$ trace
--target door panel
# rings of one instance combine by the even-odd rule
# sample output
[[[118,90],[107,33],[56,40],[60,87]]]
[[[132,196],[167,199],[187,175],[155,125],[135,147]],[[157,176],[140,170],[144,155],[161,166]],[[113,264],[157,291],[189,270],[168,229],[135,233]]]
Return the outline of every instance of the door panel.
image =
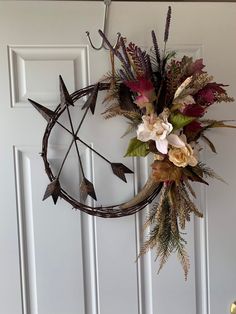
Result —
[[[46,123],[27,101],[28,96],[54,110],[59,99],[58,74],[62,75],[70,92],[96,82],[109,68],[109,54],[104,50],[97,52],[89,48],[85,34],[86,29],[90,31],[95,44],[100,44],[97,29],[101,28],[104,8],[102,2],[78,1],[0,1],[0,120],[1,166],[1,196],[0,245],[1,249],[0,276],[0,313],[9,314],[148,314],[173,312],[179,314],[215,314],[228,313],[230,305],[235,300],[235,269],[236,254],[234,249],[235,225],[236,218],[234,196],[236,170],[234,166],[235,146],[235,130],[216,131],[210,135],[220,153],[216,156],[207,151],[203,157],[207,164],[216,170],[229,184],[225,185],[219,182],[211,182],[210,188],[196,187],[199,197],[198,203],[205,216],[204,220],[192,219],[187,229],[188,250],[191,260],[191,268],[188,281],[184,281],[182,270],[174,255],[158,276],[154,251],[135,262],[143,238],[142,227],[146,210],[136,216],[119,219],[108,219],[94,218],[74,210],[61,199],[55,207],[51,199],[41,201],[48,182],[40,155],[42,137]],[[229,92],[233,96],[236,84],[236,66],[235,57],[236,43],[231,35],[235,28],[236,3],[172,3],[173,13],[169,47],[176,50],[179,55],[188,54],[196,58],[203,57],[208,71],[214,75],[216,81],[230,83]],[[135,176],[129,176],[127,185],[110,176],[110,169],[87,149],[80,147],[88,178],[94,181],[100,204],[116,203],[128,199],[143,186],[148,175],[150,159],[123,159],[128,139],[120,139],[126,123],[118,118],[104,122],[101,113],[105,110],[100,100],[94,116],[89,115],[81,132],[81,138],[113,161],[120,161],[135,170]],[[156,2],[114,2],[111,6],[109,24],[109,37],[114,42],[118,31],[134,42],[144,47],[151,46],[150,30],[157,30],[161,42],[168,3]],[[50,158],[58,169],[65,153],[69,137],[57,128],[50,141]],[[64,177],[64,184],[69,187],[75,197],[78,193],[79,173],[75,155],[72,152]],[[208,115],[220,119],[233,119],[236,114],[234,104],[213,107]],[[80,119],[80,111],[73,110],[73,120]],[[78,171],[78,178],[73,174]]]

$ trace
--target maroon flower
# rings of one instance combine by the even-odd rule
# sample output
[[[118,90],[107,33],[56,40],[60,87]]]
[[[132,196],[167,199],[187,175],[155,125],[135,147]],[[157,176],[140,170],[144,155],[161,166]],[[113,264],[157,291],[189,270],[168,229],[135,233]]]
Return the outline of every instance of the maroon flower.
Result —
[[[198,133],[202,128],[201,123],[195,120],[193,121],[186,126],[185,125],[184,132],[185,133]]]
[[[128,86],[133,92],[137,92],[138,94],[147,97],[150,101],[153,96],[154,91],[154,87],[151,81],[150,80],[143,77],[142,77],[135,81],[126,81],[124,82],[126,86]]]
[[[184,115],[192,117],[202,117],[205,113],[205,108],[204,108],[201,106],[197,104],[192,104],[185,106],[185,107],[182,112]]]
[[[206,87],[204,88],[198,92],[196,96],[197,100],[200,104],[204,106],[208,106],[213,104],[215,100],[214,93],[210,88]]]
[[[196,98],[197,102],[203,106],[209,106],[213,104],[216,100],[216,95],[223,94],[227,93],[226,92],[222,87],[227,85],[219,84],[218,84],[214,82],[210,83],[209,83],[202,89],[196,94]]]
[[[153,106],[152,103],[156,98],[155,90],[153,85],[152,82],[144,77],[140,77],[137,81],[124,81],[125,85],[129,87],[132,91],[137,93],[138,95],[135,100],[134,103],[136,103],[138,107],[143,108],[147,107],[146,108],[147,111],[153,110]]]

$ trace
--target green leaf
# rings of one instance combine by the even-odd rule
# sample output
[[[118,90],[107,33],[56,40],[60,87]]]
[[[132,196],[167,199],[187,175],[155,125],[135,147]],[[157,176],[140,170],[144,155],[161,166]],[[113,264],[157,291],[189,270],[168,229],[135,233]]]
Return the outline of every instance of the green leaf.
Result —
[[[149,147],[147,142],[143,142],[139,140],[135,137],[130,140],[129,145],[127,151],[125,155],[125,157],[145,157],[149,152]]]
[[[186,116],[180,113],[174,113],[176,114],[171,114],[170,119],[170,121],[173,126],[174,130],[176,130],[182,128],[192,122],[192,121],[196,119],[197,118],[193,117]]]

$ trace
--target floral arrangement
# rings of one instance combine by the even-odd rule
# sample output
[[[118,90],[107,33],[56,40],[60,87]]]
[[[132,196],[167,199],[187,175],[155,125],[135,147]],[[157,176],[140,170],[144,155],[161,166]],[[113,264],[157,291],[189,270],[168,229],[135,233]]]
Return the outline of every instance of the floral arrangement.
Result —
[[[222,127],[236,127],[228,124],[223,120],[219,121],[203,118],[207,111],[215,103],[232,102],[233,98],[229,97],[225,89],[225,85],[214,82],[213,77],[205,71],[202,59],[195,60],[191,57],[185,56],[180,60],[175,59],[175,52],[167,52],[166,45],[168,40],[171,16],[171,8],[169,7],[167,15],[164,37],[164,50],[160,51],[155,32],[151,33],[154,48],[148,53],[133,43],[127,44],[126,39],[121,37],[118,46],[113,47],[103,33],[99,31],[105,42],[110,49],[112,62],[112,71],[103,79],[111,85],[104,102],[112,102],[104,113],[105,119],[120,115],[128,119],[129,126],[125,135],[135,130],[136,136],[131,139],[125,156],[142,157],[152,154],[151,175],[142,192],[137,195],[133,202],[147,193],[153,185],[163,183],[159,198],[154,204],[148,214],[146,222],[144,227],[148,227],[147,238],[140,253],[141,255],[154,248],[160,261],[160,270],[172,252],[177,252],[186,277],[189,269],[189,259],[185,247],[186,242],[182,232],[192,213],[199,217],[203,216],[194,203],[192,198],[196,196],[190,182],[199,182],[207,185],[206,179],[214,177],[220,179],[213,170],[200,161],[199,153],[201,149],[201,139],[216,153],[215,147],[206,134],[210,129]],[[114,55],[120,60],[121,68],[116,71],[114,63]]]

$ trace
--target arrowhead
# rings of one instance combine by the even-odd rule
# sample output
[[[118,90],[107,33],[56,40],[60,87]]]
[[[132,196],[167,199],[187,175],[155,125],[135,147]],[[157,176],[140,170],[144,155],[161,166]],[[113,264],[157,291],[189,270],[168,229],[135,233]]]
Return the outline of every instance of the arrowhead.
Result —
[[[134,172],[121,163],[111,163],[112,170],[115,175],[119,177],[119,178],[125,182],[127,182],[125,175],[126,173],[130,173],[130,174]]]
[[[95,109],[97,98],[98,93],[99,89],[99,83],[95,85],[90,95],[85,103],[82,108],[83,109],[85,109],[89,107],[93,115],[95,111]]]
[[[66,105],[70,105],[74,106],[73,100],[72,99],[69,93],[61,76],[60,74],[59,78],[60,86],[60,93],[61,107],[64,107]]]
[[[80,193],[82,201],[85,201],[88,195],[94,199],[95,200],[97,200],[95,190],[93,184],[85,178],[84,178],[80,186]]]
[[[49,184],[46,189],[43,199],[44,200],[51,196],[52,196],[54,204],[56,204],[59,196],[60,194],[61,187],[60,186],[59,180],[57,178]]]
[[[28,99],[28,100],[34,107],[43,117],[48,123],[55,115],[55,113],[49,109],[30,99]]]

